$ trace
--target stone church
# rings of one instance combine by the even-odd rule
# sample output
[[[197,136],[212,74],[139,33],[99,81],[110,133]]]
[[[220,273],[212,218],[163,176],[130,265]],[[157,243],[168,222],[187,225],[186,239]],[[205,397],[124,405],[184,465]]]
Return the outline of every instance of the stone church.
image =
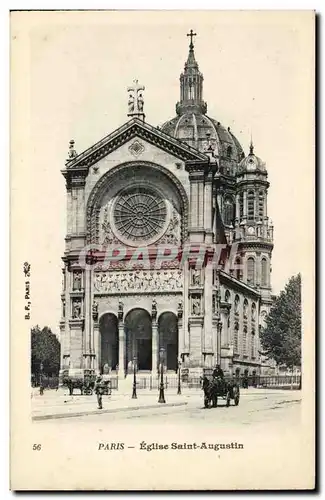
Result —
[[[129,375],[135,362],[139,373],[156,374],[161,360],[166,371],[172,373],[180,366],[195,374],[218,363],[228,375],[259,375],[262,365],[259,332],[272,303],[270,278],[273,241],[273,228],[267,213],[268,176],[265,164],[255,153],[252,141],[247,155],[231,130],[207,115],[207,104],[203,98],[203,77],[195,57],[193,39],[195,35],[191,29],[188,57],[180,77],[180,98],[176,105],[176,116],[157,127],[145,122],[144,105],[144,88],[136,79],[128,89],[128,112],[125,124],[83,152],[76,153],[74,141],[70,141],[68,158],[62,173],[66,181],[67,205],[67,228],[63,275],[61,333],[61,371],[102,370],[105,364],[121,378]]]

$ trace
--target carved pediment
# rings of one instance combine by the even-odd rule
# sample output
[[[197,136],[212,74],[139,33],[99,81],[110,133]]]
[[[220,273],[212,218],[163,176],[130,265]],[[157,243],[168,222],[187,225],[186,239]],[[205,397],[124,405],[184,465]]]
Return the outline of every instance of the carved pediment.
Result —
[[[141,138],[147,142],[156,146],[166,151],[184,161],[192,161],[209,162],[208,157],[185,143],[171,137],[160,130],[136,118],[134,118],[80,154],[68,159],[66,163],[66,170],[79,169],[82,167],[90,167],[106,156],[110,153],[135,137]]]

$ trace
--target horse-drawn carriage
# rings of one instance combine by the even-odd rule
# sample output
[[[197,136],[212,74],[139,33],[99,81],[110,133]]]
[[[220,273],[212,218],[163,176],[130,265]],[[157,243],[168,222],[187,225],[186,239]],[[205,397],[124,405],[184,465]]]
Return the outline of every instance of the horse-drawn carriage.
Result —
[[[221,377],[214,377],[205,375],[202,379],[202,388],[204,392],[204,406],[207,408],[212,404],[213,407],[217,407],[218,403],[218,398],[221,398],[226,401],[226,406],[230,405],[231,400],[234,400],[234,404],[238,407],[240,396],[240,391],[238,383],[234,380],[228,380],[228,381]]]
[[[79,389],[82,396],[83,395],[91,395],[95,392],[96,376],[95,370],[91,369],[74,369],[72,370],[64,370],[62,377],[62,385],[67,387],[69,390],[69,394],[73,396],[74,389]],[[108,373],[102,375],[102,395],[111,395],[112,390],[110,377]]]

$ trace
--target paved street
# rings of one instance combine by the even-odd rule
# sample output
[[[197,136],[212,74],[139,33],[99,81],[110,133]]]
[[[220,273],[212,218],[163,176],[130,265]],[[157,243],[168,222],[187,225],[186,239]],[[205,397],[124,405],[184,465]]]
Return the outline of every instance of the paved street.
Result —
[[[301,391],[250,389],[242,392],[239,406],[235,408],[233,401],[229,408],[225,407],[225,403],[222,399],[218,408],[204,409],[203,404],[203,395],[201,391],[190,391],[180,396],[170,393],[166,393],[166,405],[157,403],[158,394],[138,391],[138,400],[132,400],[129,395],[120,395],[116,394],[110,399],[104,399],[104,412],[96,411],[95,397],[84,397],[66,398],[67,410],[76,412],[80,410],[80,415],[75,417],[46,420],[47,424],[78,427],[86,423],[99,428],[118,420],[119,426],[125,424],[129,425],[132,418],[132,425],[158,425],[166,423],[175,425],[200,424],[205,428],[210,426],[227,429],[235,428],[260,427],[271,429],[275,428],[284,430],[299,425],[300,415]],[[57,406],[60,402],[53,401],[47,411],[58,411]],[[43,425],[45,422],[40,421],[35,425]]]

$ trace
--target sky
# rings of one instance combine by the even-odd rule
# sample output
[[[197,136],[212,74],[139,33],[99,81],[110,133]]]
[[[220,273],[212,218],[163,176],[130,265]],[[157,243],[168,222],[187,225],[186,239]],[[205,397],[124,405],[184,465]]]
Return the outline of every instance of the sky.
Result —
[[[60,170],[64,168],[69,140],[73,138],[78,154],[127,121],[127,88],[136,77],[145,87],[144,97],[146,121],[152,125],[160,125],[175,115],[175,105],[179,98],[179,77],[188,55],[188,31],[195,30],[195,55],[204,78],[204,99],[208,104],[208,115],[232,130],[247,153],[252,133],[256,154],[266,162],[270,183],[268,203],[268,213],[274,224],[274,244],[271,279],[274,293],[278,293],[293,274],[310,272],[306,262],[311,255],[314,183],[314,87],[313,21],[312,12],[279,11],[139,12],[29,12],[12,14],[13,65],[13,122],[25,137],[23,161],[13,172],[12,201],[18,204],[24,199],[21,225],[25,260],[31,263],[32,324],[49,325],[57,334],[60,317],[61,272],[66,230],[66,203],[65,182]]]

